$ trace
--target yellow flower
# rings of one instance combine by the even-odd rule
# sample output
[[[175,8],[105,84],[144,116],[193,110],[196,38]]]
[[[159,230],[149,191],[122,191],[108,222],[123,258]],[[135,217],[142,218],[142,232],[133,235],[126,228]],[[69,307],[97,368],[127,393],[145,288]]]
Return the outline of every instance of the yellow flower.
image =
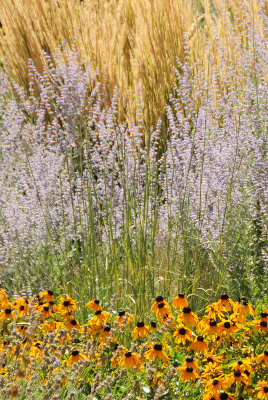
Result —
[[[268,381],[258,381],[259,388],[258,386],[257,389],[258,391],[257,396],[258,398],[266,400],[268,399]]]
[[[220,299],[216,304],[217,309],[219,313],[222,311],[231,311],[234,306],[234,302],[227,294],[223,294]]]
[[[71,355],[67,361],[66,364],[67,367],[71,366],[71,365],[80,360],[85,360],[88,358],[83,354],[81,353],[77,350],[73,350],[71,353]]]
[[[197,365],[194,361],[193,357],[189,356],[187,356],[185,361],[182,365],[181,368],[191,367],[197,372],[198,372],[198,368],[199,369]]]
[[[39,307],[38,307],[37,311],[38,315],[40,315],[44,318],[49,318],[53,316],[53,313],[51,309],[50,308],[48,303],[46,303],[44,304]]]
[[[49,303],[50,301],[54,301],[54,297],[53,292],[52,290],[46,290],[48,291],[43,291],[39,293],[39,298],[41,298],[45,303]]]
[[[205,336],[207,335],[211,337],[215,334],[217,334],[218,329],[218,325],[215,319],[210,317],[211,316],[204,316],[200,322],[198,324],[196,330],[199,333],[203,332],[204,337]]]
[[[144,338],[148,337],[149,333],[149,326],[146,325],[145,326],[143,321],[139,321],[138,323],[137,321],[137,326],[133,329],[132,334],[132,335],[137,341],[138,337]]]
[[[173,335],[175,339],[175,343],[185,345],[186,343],[186,341],[191,341],[192,339],[192,334],[190,330],[186,328],[183,324],[181,324],[176,327],[176,330]]]
[[[0,312],[0,320],[4,321],[5,322],[12,319],[16,319],[15,318],[14,314],[11,308],[9,307],[4,310]]]
[[[207,355],[208,351],[208,346],[203,337],[204,336],[197,336],[194,341],[188,348],[188,350],[193,350],[196,352],[200,352],[205,355]]]
[[[195,380],[198,378],[198,374],[196,372],[193,368],[192,366],[185,366],[181,367],[178,367],[177,370],[180,374],[181,380],[186,381],[186,382],[190,380]]]
[[[95,311],[102,310],[102,306],[100,304],[100,300],[96,299],[95,300],[91,300],[85,305]]]
[[[233,383],[237,382],[238,384],[243,383],[246,385],[250,383],[250,376],[245,373],[246,372],[239,370],[241,369],[236,369],[238,370],[233,370],[233,372],[228,375],[227,375],[226,379],[227,377],[229,384],[230,387]]]
[[[156,328],[157,326],[155,321],[151,321],[150,324],[150,328],[151,332],[157,331],[156,330]]]
[[[169,305],[166,301],[167,300],[164,300],[163,296],[157,296],[155,300],[155,301],[151,307],[151,311],[154,313],[156,313],[157,309],[159,303],[164,303],[166,307],[168,307],[170,309],[170,313],[171,313],[171,309]]]
[[[252,305],[248,303],[247,299],[246,298],[242,298],[241,300],[234,304],[234,313],[238,314],[239,316],[242,320],[249,315],[254,316],[254,311]]]
[[[205,390],[210,394],[212,395],[216,395],[222,390],[224,390],[228,388],[229,386],[228,378],[227,378],[222,375],[221,376],[214,378],[212,378],[207,381]]]
[[[224,320],[218,324],[219,329],[218,334],[221,336],[225,336],[229,339],[232,334],[233,333],[237,331],[240,327],[236,321],[231,319],[227,320]]]
[[[163,345],[161,344],[155,344],[151,346],[151,349],[145,352],[145,357],[149,360],[159,360],[163,361],[166,364],[168,361],[168,357],[164,350],[163,349]]]
[[[26,300],[23,298],[16,298],[18,299],[14,300],[12,305],[15,310],[16,310],[17,314],[18,317],[20,318],[28,313],[28,300]]]
[[[171,316],[172,314],[170,307],[167,303],[161,302],[159,303],[158,304],[156,310],[156,315],[158,320],[161,321],[165,318],[165,319],[169,318],[170,314]]]
[[[10,303],[8,297],[8,296],[4,289],[0,289],[0,309],[5,309],[10,307]]]
[[[41,346],[42,342],[40,341],[38,341],[34,343],[31,347],[29,351],[29,356],[37,358],[39,358],[41,354]]]
[[[80,326],[76,319],[71,315],[67,320],[66,325],[69,330],[76,329],[80,330]]]
[[[264,310],[260,313],[260,317],[261,321],[265,321],[268,322],[268,310]]]
[[[118,314],[118,318],[117,320],[119,324],[120,325],[125,324],[125,326],[129,325],[132,321],[133,323],[133,319],[132,315],[127,312],[123,311],[120,311]]]
[[[111,318],[111,314],[105,311],[99,310],[98,309],[95,313],[94,317],[92,318],[90,322],[90,326],[101,325],[108,322],[110,319]]]
[[[173,300],[172,305],[174,309],[178,309],[181,310],[185,307],[188,307],[188,302],[183,294],[178,294]]]
[[[256,359],[257,364],[263,363],[261,362],[264,361],[266,367],[268,367],[268,350],[265,350],[262,354],[258,355]]]
[[[122,357],[119,362],[119,366],[122,368],[129,369],[134,369],[132,368],[138,369],[140,368],[141,362],[139,356],[136,352],[133,352],[127,351]]]
[[[196,314],[193,313],[190,307],[184,307],[181,314],[178,315],[177,322],[182,323],[188,326],[196,326],[198,322],[198,318]]]
[[[76,310],[77,308],[76,301],[72,299],[72,298],[68,296],[64,298],[64,297],[61,296],[59,300],[58,310],[61,315],[65,316],[69,313]]]

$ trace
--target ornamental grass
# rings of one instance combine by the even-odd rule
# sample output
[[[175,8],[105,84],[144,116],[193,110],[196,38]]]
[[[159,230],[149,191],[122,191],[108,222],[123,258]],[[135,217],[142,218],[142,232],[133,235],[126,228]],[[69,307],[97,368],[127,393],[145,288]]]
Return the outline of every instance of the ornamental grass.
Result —
[[[131,315],[131,310],[123,310],[113,304],[104,304],[98,299],[89,299],[86,305],[88,312],[87,319],[78,321],[77,314],[81,302],[65,295],[56,299],[52,290],[45,290],[30,298],[20,297],[10,299],[4,289],[0,289],[0,398],[4,400],[12,398],[21,399],[117,399],[170,399],[217,400],[268,399],[268,326],[268,310],[262,303],[255,307],[243,296],[234,302],[227,294],[221,295],[220,299],[208,305],[202,314],[193,312],[190,301],[181,293],[169,302],[162,296],[157,296],[148,309],[143,321],[138,320],[138,315]],[[157,311],[164,308],[165,314]]]

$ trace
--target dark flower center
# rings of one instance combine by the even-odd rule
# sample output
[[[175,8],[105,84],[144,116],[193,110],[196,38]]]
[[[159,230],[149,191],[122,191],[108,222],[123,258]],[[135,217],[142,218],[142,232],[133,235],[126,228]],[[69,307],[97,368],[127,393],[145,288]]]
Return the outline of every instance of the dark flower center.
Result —
[[[125,311],[121,311],[118,313],[119,317],[121,317],[125,315]]]
[[[231,327],[230,321],[229,323],[228,321],[224,323],[224,327],[228,329]]]
[[[100,302],[100,300],[96,299],[95,298],[94,302],[97,306]]]
[[[156,323],[153,321],[151,321],[151,326],[152,328],[156,328]]]
[[[263,390],[264,388],[264,393],[268,393],[268,386],[264,386],[264,387]]]
[[[193,362],[193,358],[191,357],[187,357],[186,360],[186,362],[191,363]]]
[[[243,306],[248,306],[248,301],[246,300],[243,301]]]
[[[21,307],[20,305],[20,309],[22,312],[25,308],[26,307],[22,305]]]
[[[198,336],[197,339],[197,341],[202,342],[204,341],[204,338],[202,336]]]
[[[206,363],[213,363],[213,359],[210,357],[208,357],[206,361],[208,362]]]
[[[224,294],[221,296],[221,300],[228,300],[229,298],[230,297],[226,294]]]
[[[192,313],[191,312],[191,308],[189,307],[184,307],[183,309],[183,313],[188,314]]]
[[[185,298],[184,294],[180,294],[182,293],[178,294],[178,297],[183,299],[184,298]]]
[[[250,376],[250,372],[247,370],[245,370],[244,373],[248,376]]]
[[[49,301],[50,306],[52,306],[56,303],[54,301]]]
[[[238,365],[242,365],[244,363],[242,361],[238,361],[237,363]]]
[[[212,383],[214,387],[215,386],[218,385],[219,381],[216,379],[214,379]]]
[[[39,306],[43,305],[45,303],[41,300],[38,301]]]
[[[209,325],[212,326],[216,326],[217,324],[216,320],[212,318],[211,317]]]
[[[70,305],[70,301],[67,301],[67,300],[63,302],[63,304],[66,308],[67,307]]]
[[[108,332],[112,329],[111,328],[110,326],[106,326],[103,330],[106,332]]]
[[[186,369],[186,372],[191,373],[193,372],[193,368],[190,366],[189,365]]]
[[[164,299],[163,296],[157,296],[155,300],[157,301],[155,302],[163,302]]]
[[[239,371],[235,371],[234,374],[235,377],[240,377],[241,376],[241,372]]]
[[[265,312],[263,312],[260,314],[262,318],[267,318],[268,314]]]
[[[179,331],[180,336],[181,335],[185,335],[186,331],[186,329],[184,328],[180,328]]]
[[[139,321],[138,323],[137,321],[137,327],[141,328],[144,327],[144,322],[143,321]]]
[[[264,353],[265,356],[268,356],[268,350],[265,350]]]
[[[260,326],[265,328],[266,326],[267,328],[267,322],[265,321],[261,321],[260,324]]]
[[[35,347],[40,348],[40,343],[35,343]]]
[[[53,291],[51,290],[49,290],[47,291],[48,295],[53,296]]]
[[[99,315],[103,312],[100,310],[99,310],[95,312],[95,315]]]
[[[7,315],[11,314],[11,310],[12,309],[8,308],[6,309],[5,310],[5,314]]]
[[[159,351],[161,351],[163,348],[162,344],[155,344],[154,346],[154,350]]]
[[[77,350],[73,350],[71,354],[73,355],[71,356],[75,356],[79,355],[79,351]]]
[[[159,309],[164,308],[165,304],[164,303],[160,303],[159,305],[158,303],[158,307]]]
[[[224,392],[225,393],[221,393],[220,396],[220,400],[227,400],[228,398],[228,394]]]
[[[48,312],[49,311],[49,307],[47,306],[45,306],[44,309],[44,311]]]
[[[72,326],[73,324],[73,326],[77,325],[77,321],[74,319],[73,318],[70,322]]]
[[[132,353],[131,352],[127,352],[126,354],[125,352],[125,357],[129,358],[130,356],[131,358]]]

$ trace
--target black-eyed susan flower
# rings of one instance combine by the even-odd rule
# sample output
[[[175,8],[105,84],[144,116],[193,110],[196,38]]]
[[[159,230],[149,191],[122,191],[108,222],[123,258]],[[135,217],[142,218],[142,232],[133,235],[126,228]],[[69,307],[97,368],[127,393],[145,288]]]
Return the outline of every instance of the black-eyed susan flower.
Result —
[[[100,300],[96,299],[95,300],[91,300],[85,305],[95,311],[102,310],[102,306],[100,304]]]
[[[189,356],[187,356],[184,363],[183,363],[181,367],[184,368],[188,367],[192,367],[197,373],[199,369],[196,363],[195,362],[193,357]]]
[[[210,317],[211,316],[204,316],[200,322],[198,324],[196,330],[198,333],[202,332],[204,336],[208,336],[212,337],[215,333],[216,335],[218,330],[218,325],[215,319]]]
[[[130,313],[126,312],[123,310],[118,313],[118,317],[117,320],[120,326],[121,325],[123,324],[124,322],[125,326],[128,326],[132,321],[133,323],[133,317]]]
[[[20,318],[28,313],[28,300],[27,300],[23,298],[18,298],[13,302],[12,306],[14,310],[15,309],[18,317]]]
[[[136,339],[140,338],[144,338],[148,337],[149,333],[149,326],[145,325],[143,321],[138,321],[136,326],[133,330],[132,332],[132,336]]]
[[[10,320],[15,319],[15,316],[11,308],[12,307],[9,307],[0,312],[0,321],[4,321],[5,322]]]
[[[121,359],[120,358],[119,365],[120,367],[126,369],[131,369],[136,368],[134,369],[139,369],[141,363],[139,355],[135,352],[132,352],[128,351],[126,352],[125,352]]]
[[[220,299],[216,304],[216,305],[218,312],[227,311],[231,311],[234,306],[234,302],[227,294],[223,294]]]
[[[257,397],[261,399],[266,400],[268,399],[268,381],[258,381],[257,393]]]
[[[165,351],[164,350],[163,346],[164,345],[156,343],[158,344],[153,344],[150,349],[151,350],[146,351],[145,354],[146,359],[153,361],[154,360],[158,360],[162,361],[166,364],[168,361],[168,357]]]
[[[229,388],[230,385],[229,384],[228,378],[223,375],[209,379],[206,383],[205,391],[214,396],[218,394],[219,394],[219,392]]]
[[[250,379],[248,375],[243,371],[239,369],[235,369],[228,375],[225,377],[227,378],[229,383],[229,388],[233,383],[237,382],[238,384],[243,383],[246,385],[249,383],[249,379]]]
[[[111,331],[111,326],[109,325],[105,326],[104,326],[99,338],[100,342],[102,343],[106,343],[108,338],[110,337]]]
[[[254,329],[260,332],[264,333],[268,332],[268,323],[264,320],[255,320],[250,323],[250,324]]]
[[[50,301],[54,301],[54,294],[52,290],[45,290],[47,291],[43,291],[39,293],[39,298],[43,300],[45,303],[49,303]]]
[[[4,289],[0,289],[0,309],[5,309],[10,307],[10,304],[8,296]]]
[[[98,309],[95,313],[94,317],[91,319],[90,324],[91,326],[96,325],[98,325],[106,323],[111,319],[111,314],[105,311],[99,310]]]
[[[85,360],[88,358],[83,354],[78,351],[80,350],[76,350],[76,349],[72,351],[70,356],[66,363],[67,368],[68,367],[72,365],[76,362],[80,360]]]
[[[48,303],[46,303],[42,305],[37,309],[38,316],[39,315],[43,318],[48,319],[46,318],[51,318],[53,315],[53,313],[51,309],[50,308]]]
[[[192,366],[184,366],[182,367],[178,367],[177,370],[179,374],[180,372],[180,379],[186,382],[190,381],[191,380],[196,381],[194,380],[198,379],[198,375],[196,371],[194,370]]]
[[[239,330],[240,327],[238,323],[233,320],[229,319],[230,320],[222,320],[218,325],[219,329],[218,333],[220,336],[224,336],[228,339],[229,339],[231,335],[235,332]]]
[[[261,321],[265,321],[268,322],[268,310],[263,310],[260,314],[260,319]]]
[[[163,296],[160,295],[155,298],[155,301],[151,307],[151,311],[154,313],[156,313],[157,309],[159,303],[164,303],[167,308],[169,308],[170,311],[169,311],[171,314],[171,309],[169,305],[166,300],[164,300]]]
[[[178,315],[177,322],[182,323],[185,325],[190,326],[196,326],[198,322],[198,318],[196,314],[192,312],[191,308],[189,307],[185,307],[181,310],[183,311]]]
[[[233,310],[236,315],[237,313],[239,317],[243,320],[249,315],[253,317],[254,315],[254,310],[251,304],[248,303],[247,299],[243,299],[243,300],[234,304],[234,306]]]
[[[61,315],[65,316],[68,314],[70,314],[77,309],[76,300],[75,300],[68,296],[64,298],[64,297],[61,296],[59,300],[58,310]]]
[[[66,325],[69,330],[75,329],[79,330],[80,329],[80,325],[76,319],[72,316],[70,316],[67,318]]]
[[[188,348],[188,350],[192,350],[196,352],[199,352],[205,355],[207,355],[208,351],[208,346],[203,336],[197,336],[194,341]]]
[[[157,325],[155,321],[151,321],[150,324],[150,328],[151,332],[152,332],[156,331]]]
[[[170,307],[167,303],[161,302],[159,303],[158,304],[156,310],[156,315],[158,320],[161,321],[165,318],[166,319],[168,319],[170,314],[172,314],[171,311]]]
[[[186,341],[191,341],[192,339],[192,335],[191,331],[182,324],[179,324],[176,328],[176,329],[173,335],[174,337],[174,339],[177,344],[181,344],[185,345],[186,343]]]
[[[176,309],[182,310],[184,307],[188,307],[188,302],[185,298],[184,294],[179,293],[173,300],[172,303],[173,308]]]
[[[257,356],[256,360],[257,364],[262,364],[260,363],[264,362],[266,367],[268,367],[268,350],[265,350],[264,352]]]
[[[32,357],[39,358],[41,354],[41,348],[42,342],[40,341],[36,341],[31,347],[29,351],[29,356]]]

